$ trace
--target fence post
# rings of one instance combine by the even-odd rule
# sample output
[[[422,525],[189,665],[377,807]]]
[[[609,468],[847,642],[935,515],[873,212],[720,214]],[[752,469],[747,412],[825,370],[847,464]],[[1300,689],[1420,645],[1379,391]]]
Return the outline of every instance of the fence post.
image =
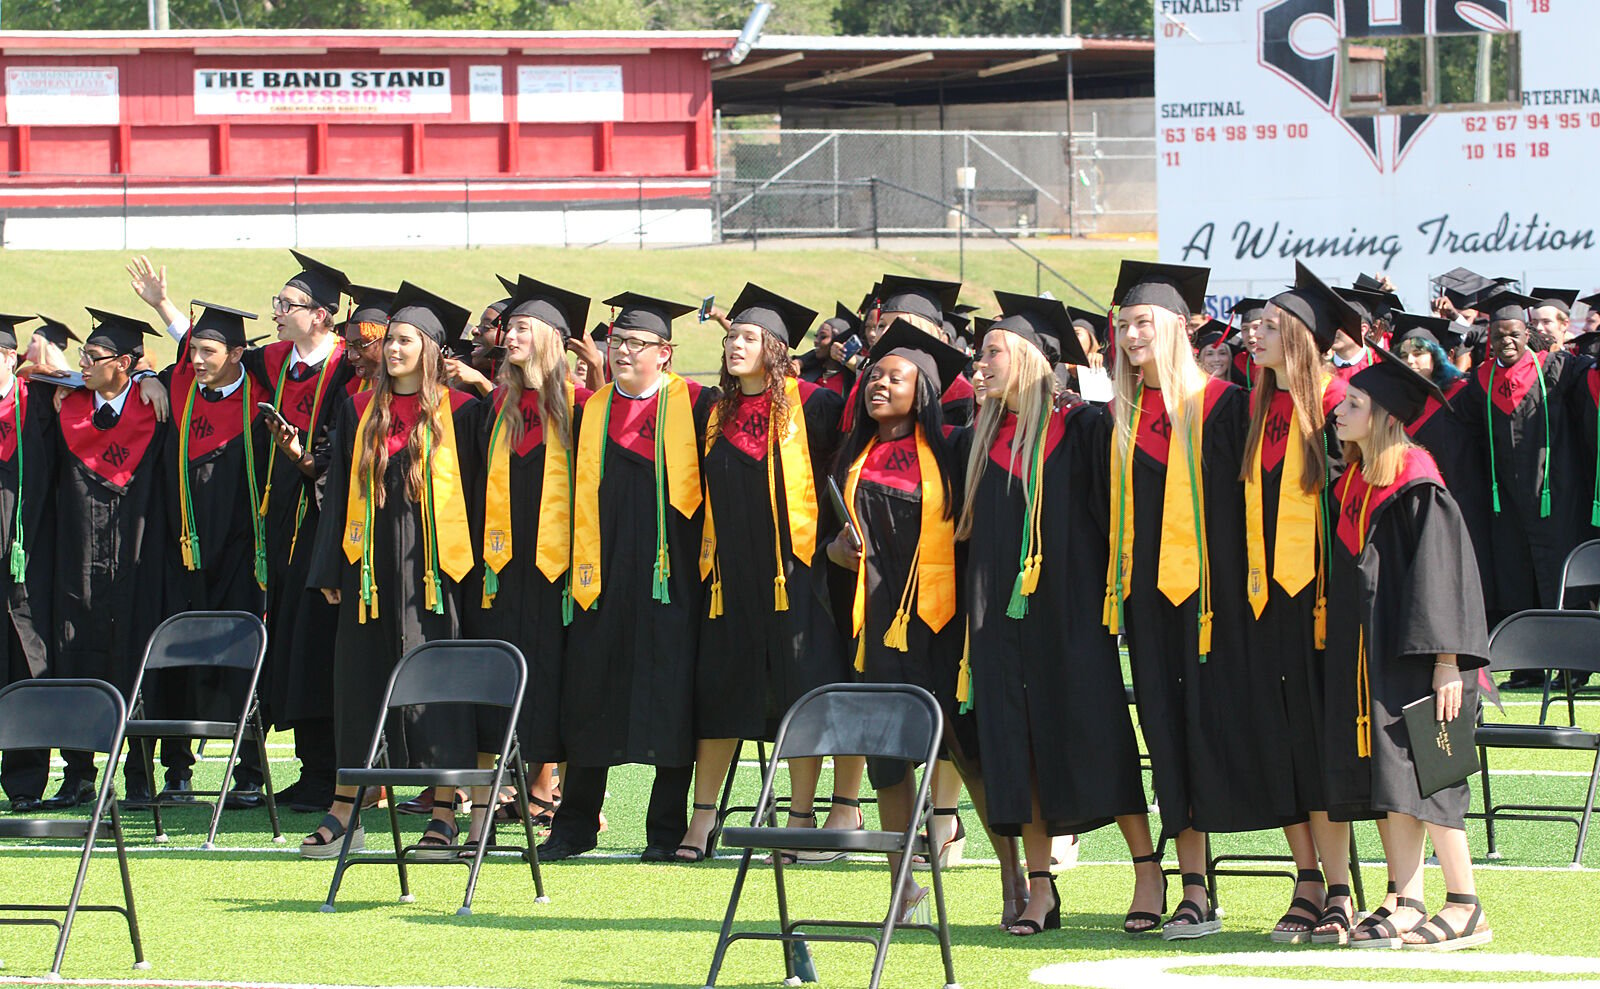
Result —
[[[128,176],[125,171],[122,177],[122,206],[123,250],[127,252],[129,243],[128,236],[129,208],[128,201]]]
[[[638,250],[644,250],[644,228],[643,205],[643,188],[642,179],[636,180],[637,200],[638,235]]]
[[[299,241],[298,214],[298,188],[299,176],[292,176],[292,211],[293,233],[294,246],[297,248],[301,246]]]
[[[873,250],[879,250],[879,218],[878,195],[878,177],[873,175],[870,179],[870,206],[873,244]]]
[[[464,246],[470,250],[471,244],[471,237],[470,226],[471,218],[470,195],[470,177],[463,177],[464,231]]]

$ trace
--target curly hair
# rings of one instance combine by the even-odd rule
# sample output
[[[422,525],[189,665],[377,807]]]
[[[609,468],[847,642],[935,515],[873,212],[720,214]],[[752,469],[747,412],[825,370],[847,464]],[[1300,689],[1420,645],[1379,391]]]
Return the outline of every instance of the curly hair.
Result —
[[[763,330],[761,360],[766,380],[766,395],[770,404],[770,429],[774,435],[782,435],[786,430],[790,413],[785,384],[793,372],[794,364],[787,342]],[[720,393],[714,410],[720,433],[725,436],[730,428],[741,393],[738,378],[729,372],[725,355],[720,370]]]

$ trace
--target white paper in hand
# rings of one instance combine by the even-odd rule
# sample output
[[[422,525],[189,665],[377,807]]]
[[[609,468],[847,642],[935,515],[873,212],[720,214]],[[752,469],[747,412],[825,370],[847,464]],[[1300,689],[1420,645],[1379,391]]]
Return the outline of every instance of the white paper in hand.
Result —
[[[1077,370],[1078,392],[1085,401],[1097,403],[1109,403],[1114,398],[1114,389],[1106,369],[1080,366]]]

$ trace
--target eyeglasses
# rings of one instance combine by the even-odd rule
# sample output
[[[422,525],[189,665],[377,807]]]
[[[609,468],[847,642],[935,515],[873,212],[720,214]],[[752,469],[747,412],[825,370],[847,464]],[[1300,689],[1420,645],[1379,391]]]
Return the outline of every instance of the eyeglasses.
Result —
[[[630,354],[639,354],[649,347],[662,346],[668,346],[667,342],[662,340],[636,337],[624,337],[613,334],[606,338],[607,345],[623,350]]]
[[[106,361],[117,359],[120,355],[115,354],[99,355],[93,355],[85,351],[80,353],[80,355],[78,363],[80,367],[84,367],[97,365]]]
[[[298,303],[275,295],[270,301],[272,311],[276,314],[286,314],[297,308],[311,309],[320,308],[317,304]]]

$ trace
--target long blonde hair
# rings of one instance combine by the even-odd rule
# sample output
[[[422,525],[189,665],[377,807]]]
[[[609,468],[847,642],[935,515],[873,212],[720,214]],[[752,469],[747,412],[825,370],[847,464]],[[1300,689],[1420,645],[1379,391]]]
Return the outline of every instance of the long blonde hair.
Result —
[[[968,459],[965,495],[956,534],[958,540],[968,539],[971,535],[977,491],[993,444],[1010,405],[1015,402],[1017,409],[1017,426],[1010,448],[1012,477],[1019,464],[1027,464],[1037,444],[1045,441],[1040,429],[1045,411],[1052,406],[1054,380],[1053,368],[1039,350],[1015,334],[1005,330],[990,330],[1000,334],[1000,341],[1008,356],[1008,373],[1004,396],[990,396],[980,405]]]
[[[1408,450],[1417,446],[1405,431],[1404,426],[1398,418],[1374,404],[1372,433],[1365,443],[1366,455],[1363,454],[1362,445],[1348,441],[1343,444],[1344,456],[1348,469],[1360,469],[1365,480],[1371,487],[1380,488],[1393,484],[1400,475]]]
[[[431,457],[437,453],[438,438],[442,433],[444,415],[452,412],[447,389],[441,387],[443,376],[443,356],[440,346],[418,328],[422,349],[420,357],[421,386],[418,394],[420,417],[407,439],[407,451],[411,455],[406,475],[406,494],[412,502],[421,502],[425,475],[432,467]],[[359,438],[358,477],[362,485],[372,484],[377,508],[386,504],[385,476],[389,462],[387,443],[391,422],[391,408],[394,396],[392,379],[388,372],[386,361],[380,361],[373,383],[373,399],[366,429]],[[423,423],[427,424],[432,439],[426,464],[423,454]]]
[[[556,434],[565,449],[573,449],[570,411],[567,400],[567,368],[563,343],[559,331],[535,317],[523,316],[532,320],[534,329],[530,357],[524,362],[504,361],[496,377],[507,391],[499,412],[513,447],[520,444],[524,435],[524,421],[518,412],[524,392],[530,388],[538,390],[541,419],[545,435]]]
[[[1302,445],[1302,469],[1299,483],[1306,494],[1314,494],[1322,489],[1326,476],[1326,460],[1322,437],[1325,421],[1321,399],[1322,362],[1314,337],[1304,322],[1288,311],[1273,307],[1278,317],[1279,337],[1283,348],[1288,392],[1292,400],[1299,441]],[[1275,369],[1263,367],[1252,397],[1251,414],[1240,475],[1241,482],[1250,479],[1272,400],[1280,389]]]
[[[1174,440],[1181,436],[1181,443],[1187,448],[1193,436],[1192,426],[1203,416],[1205,390],[1211,378],[1197,365],[1188,337],[1187,319],[1178,314],[1157,306],[1151,306],[1156,333],[1150,346],[1161,385],[1160,393],[1172,426]],[[1140,372],[1127,357],[1119,335],[1117,341],[1118,358],[1114,363],[1115,404],[1114,415],[1116,430],[1114,441],[1124,464],[1127,460],[1133,443],[1133,420],[1139,400]]]

